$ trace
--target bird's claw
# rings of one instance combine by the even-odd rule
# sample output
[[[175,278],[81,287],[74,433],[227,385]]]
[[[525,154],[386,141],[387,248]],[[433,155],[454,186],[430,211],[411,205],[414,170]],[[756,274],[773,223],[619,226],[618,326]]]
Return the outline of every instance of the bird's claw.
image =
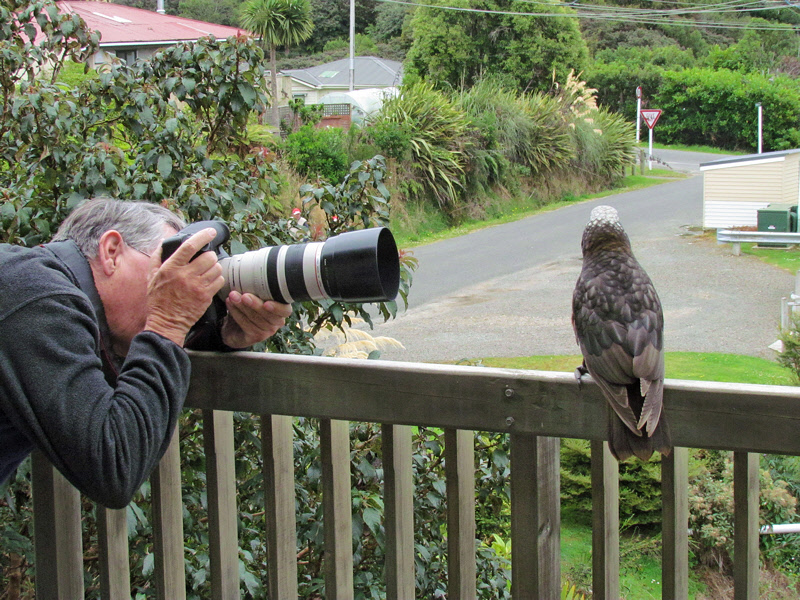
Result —
[[[582,385],[582,377],[588,374],[588,369],[584,365],[580,365],[575,369],[574,376],[578,383],[579,389],[581,389]]]

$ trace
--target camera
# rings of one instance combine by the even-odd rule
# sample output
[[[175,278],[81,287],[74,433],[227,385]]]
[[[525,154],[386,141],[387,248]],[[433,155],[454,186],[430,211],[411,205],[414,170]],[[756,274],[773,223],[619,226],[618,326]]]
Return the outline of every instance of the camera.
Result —
[[[274,300],[286,304],[301,301],[331,299],[337,301],[356,303],[367,302],[384,302],[394,300],[398,292],[400,278],[399,255],[393,235],[387,227],[380,227],[348,232],[334,236],[325,241],[266,247],[230,257],[221,247],[229,238],[229,228],[222,221],[201,221],[193,223],[162,242],[162,261],[167,259],[182,243],[194,234],[209,227],[217,232],[215,238],[199,252],[214,251],[222,267],[225,284],[218,296],[223,299],[233,290],[243,293],[251,293],[263,300]]]

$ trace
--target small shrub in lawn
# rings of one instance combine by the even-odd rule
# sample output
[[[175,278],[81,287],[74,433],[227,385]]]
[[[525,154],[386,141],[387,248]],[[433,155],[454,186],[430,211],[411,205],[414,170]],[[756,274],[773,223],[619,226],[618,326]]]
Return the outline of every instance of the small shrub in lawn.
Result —
[[[340,181],[348,172],[348,159],[344,147],[344,132],[339,128],[316,129],[310,125],[305,125],[295,132],[287,136],[284,146],[284,155],[287,162],[300,174],[310,178],[318,177],[327,181]]]

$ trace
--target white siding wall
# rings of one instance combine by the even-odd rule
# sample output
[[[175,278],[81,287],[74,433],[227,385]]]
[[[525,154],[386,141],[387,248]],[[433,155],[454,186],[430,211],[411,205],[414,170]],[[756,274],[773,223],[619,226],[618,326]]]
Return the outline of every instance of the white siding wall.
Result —
[[[786,155],[783,171],[783,194],[782,203],[791,204],[797,204],[800,196],[800,155],[796,154]]]
[[[720,228],[757,225],[757,210],[770,204],[779,203],[797,203],[800,190],[798,177],[800,176],[800,154],[790,154],[785,156],[753,161],[755,163],[728,163],[722,166],[703,169],[704,173],[703,212],[703,228]]]
[[[747,226],[757,226],[757,211],[768,206],[769,202],[757,201],[750,202],[740,201],[704,201],[703,220],[703,227],[716,229],[723,228]]]
[[[757,201],[776,202],[783,202],[783,177],[782,172],[785,161],[781,160],[765,164],[751,165],[744,164],[711,170],[704,171],[704,201],[745,202]]]

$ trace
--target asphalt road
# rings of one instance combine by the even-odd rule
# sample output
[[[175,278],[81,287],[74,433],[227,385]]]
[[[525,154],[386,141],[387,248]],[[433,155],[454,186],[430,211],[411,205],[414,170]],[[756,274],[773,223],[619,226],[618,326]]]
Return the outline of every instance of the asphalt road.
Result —
[[[406,348],[384,350],[382,359],[412,361],[445,361],[485,357],[579,353],[570,324],[571,294],[581,266],[580,245],[581,233],[593,207],[604,203],[615,207],[631,239],[634,252],[655,283],[664,307],[666,350],[728,352],[770,357],[775,354],[766,347],[776,339],[780,299],[794,290],[795,276],[745,256],[733,257],[729,248],[699,236],[702,214],[702,180],[697,165],[721,156],[657,151],[658,160],[693,175],[687,179],[578,204],[414,249],[420,265],[414,276],[409,309],[390,322],[377,324],[372,335],[393,337]]]

